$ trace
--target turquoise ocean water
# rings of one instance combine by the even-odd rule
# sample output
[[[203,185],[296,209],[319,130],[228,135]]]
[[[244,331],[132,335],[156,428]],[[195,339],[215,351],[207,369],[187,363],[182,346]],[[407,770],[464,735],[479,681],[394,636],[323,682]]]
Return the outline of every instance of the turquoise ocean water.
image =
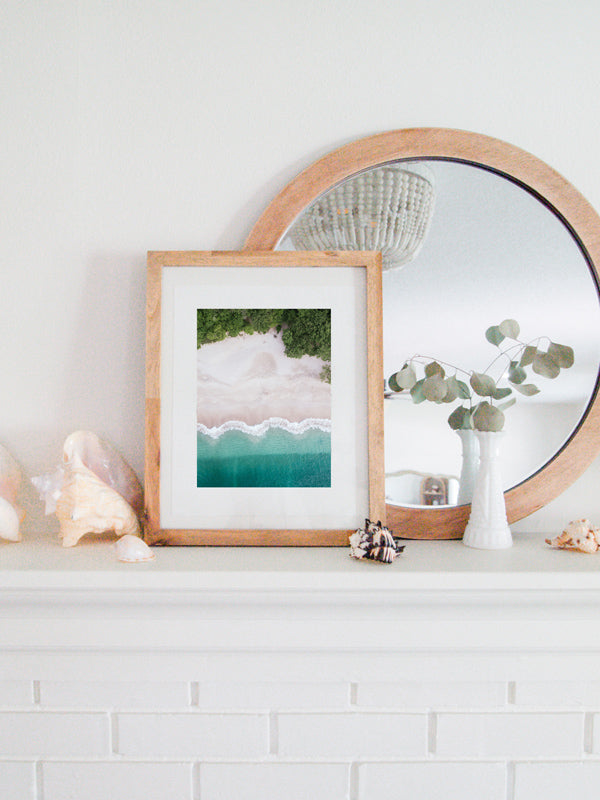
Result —
[[[289,432],[281,428],[273,427],[260,436],[255,436],[236,430],[225,431],[217,439],[200,432],[197,435],[197,487],[331,487],[331,434],[314,427],[300,434]]]

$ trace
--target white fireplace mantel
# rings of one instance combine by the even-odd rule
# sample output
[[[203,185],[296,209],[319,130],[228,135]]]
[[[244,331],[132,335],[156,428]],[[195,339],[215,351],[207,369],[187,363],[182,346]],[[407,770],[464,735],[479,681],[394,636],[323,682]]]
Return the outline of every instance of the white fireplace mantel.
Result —
[[[0,543],[0,712],[3,754],[0,758],[0,791],[31,800],[62,798],[68,790],[93,798],[105,797],[108,784],[114,797],[245,798],[286,796],[295,787],[294,797],[393,798],[400,784],[416,798],[434,797],[442,779],[449,798],[469,793],[495,800],[525,800],[543,789],[545,797],[596,797],[600,771],[600,556],[550,550],[540,535],[516,535],[514,548],[500,552],[474,551],[457,542],[407,541],[405,552],[391,565],[354,561],[346,548],[157,548],[154,562],[124,565],[116,560],[113,542],[105,538],[62,549],[55,533],[45,533],[16,544]]]
[[[209,652],[259,654],[327,654],[338,657],[351,653],[367,659],[384,652],[414,660],[415,670],[438,669],[443,659],[498,653],[498,662],[510,657],[533,671],[549,655],[581,664],[595,663],[600,649],[600,556],[552,550],[540,535],[517,535],[513,549],[502,551],[479,551],[464,547],[460,541],[406,541],[406,550],[392,565],[355,561],[345,548],[155,548],[155,561],[127,565],[116,560],[112,539],[86,539],[74,548],[62,548],[54,534],[42,534],[18,544],[2,543],[0,563],[1,660],[9,670],[11,653],[33,653],[38,661],[61,652],[99,652],[118,660],[121,653],[160,654],[168,659]],[[436,654],[436,659],[424,666],[418,654]]]

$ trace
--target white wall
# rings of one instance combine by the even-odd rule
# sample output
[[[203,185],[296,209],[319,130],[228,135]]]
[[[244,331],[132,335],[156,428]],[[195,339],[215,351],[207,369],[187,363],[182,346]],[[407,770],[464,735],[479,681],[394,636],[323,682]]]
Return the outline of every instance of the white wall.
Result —
[[[263,207],[302,167],[343,142],[386,129],[419,126],[455,127],[493,135],[529,150],[563,173],[600,209],[600,161],[597,144],[600,110],[596,100],[600,11],[594,0],[508,0],[502,4],[491,0],[353,0],[263,0],[262,4],[233,0],[127,0],[115,4],[98,0],[4,0],[0,14],[0,68],[3,102],[0,123],[2,282],[0,297],[1,350],[0,439],[32,475],[54,466],[64,436],[78,427],[91,428],[115,443],[141,476],[143,468],[144,318],[145,254],[148,249],[227,249],[240,247]],[[575,486],[522,527],[553,527],[585,513],[600,521],[600,495],[594,490],[600,467],[599,461]]]

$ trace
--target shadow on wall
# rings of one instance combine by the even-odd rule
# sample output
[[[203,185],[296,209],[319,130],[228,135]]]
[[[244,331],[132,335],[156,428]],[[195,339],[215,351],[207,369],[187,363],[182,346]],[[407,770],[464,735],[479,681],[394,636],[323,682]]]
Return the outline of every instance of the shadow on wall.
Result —
[[[146,252],[128,253],[111,252],[92,255],[88,259],[72,343],[64,361],[62,418],[58,422],[63,435],[57,448],[57,459],[65,437],[76,429],[90,429],[113,444],[139,475],[143,478],[144,446],[145,325]],[[119,383],[116,376],[126,376],[125,380]]]

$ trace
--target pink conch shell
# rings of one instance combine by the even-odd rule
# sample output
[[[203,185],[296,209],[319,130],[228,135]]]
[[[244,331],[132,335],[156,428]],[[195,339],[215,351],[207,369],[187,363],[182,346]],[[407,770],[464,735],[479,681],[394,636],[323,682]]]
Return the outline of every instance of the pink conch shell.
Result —
[[[21,537],[20,530],[20,524],[25,514],[16,503],[16,499],[21,481],[21,470],[8,451],[0,444],[0,538],[12,541],[20,541]]]
[[[83,464],[79,456],[75,454],[70,461],[64,484],[56,503],[56,514],[60,523],[60,533],[65,547],[74,546],[82,536],[88,533],[98,534],[113,531],[119,536],[125,534],[140,535],[140,527],[133,509],[123,497]]]
[[[73,546],[87,533],[115,532],[118,536],[126,534],[140,536],[139,516],[143,513],[143,492],[135,473],[113,447],[90,431],[77,431],[66,438],[63,448],[62,465],[52,474],[44,475],[31,479],[45,501],[46,515],[55,512],[60,522],[60,534],[63,539],[63,546]]]
[[[115,545],[116,553],[118,560],[125,562],[143,562],[153,560],[155,555],[147,544],[143,540],[138,537],[127,534],[121,537]]]
[[[63,445],[63,462],[67,467],[77,455],[82,463],[101,480],[125,499],[139,518],[143,512],[143,493],[142,488],[133,470],[111,444],[100,439],[95,433],[88,431],[77,431],[68,436]]]
[[[585,519],[571,521],[566,527],[561,535],[554,538],[545,540],[547,544],[559,549],[571,549],[590,554],[594,553],[600,549],[600,529],[593,527],[589,520]]]

